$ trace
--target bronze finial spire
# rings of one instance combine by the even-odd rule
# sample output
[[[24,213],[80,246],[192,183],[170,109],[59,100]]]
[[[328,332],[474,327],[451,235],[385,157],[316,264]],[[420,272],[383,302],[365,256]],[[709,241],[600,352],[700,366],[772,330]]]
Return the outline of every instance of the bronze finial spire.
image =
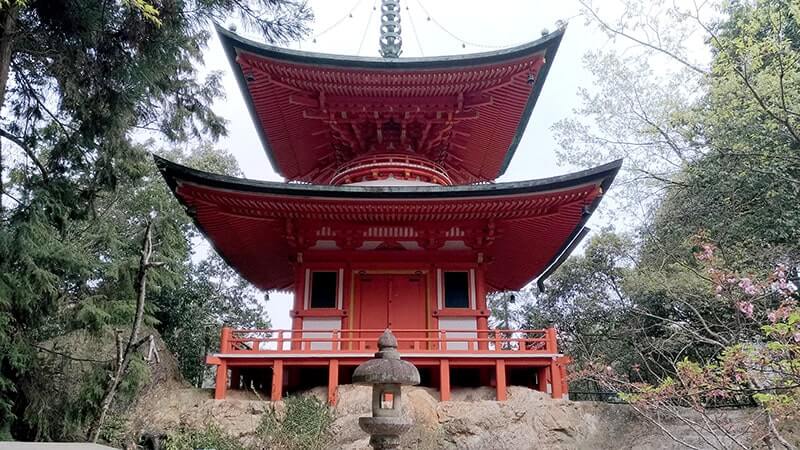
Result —
[[[381,21],[379,45],[380,45],[380,54],[385,58],[398,58],[401,53],[402,42],[400,20],[400,9],[399,0],[382,0],[381,5]]]

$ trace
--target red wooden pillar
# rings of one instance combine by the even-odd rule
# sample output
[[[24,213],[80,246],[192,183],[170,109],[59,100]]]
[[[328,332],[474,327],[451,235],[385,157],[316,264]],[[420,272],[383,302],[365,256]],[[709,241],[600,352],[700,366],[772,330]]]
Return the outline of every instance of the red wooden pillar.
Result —
[[[550,363],[549,369],[551,377],[551,387],[552,393],[551,395],[553,399],[558,399],[562,398],[562,376],[560,367],[557,365],[555,360]]]
[[[283,361],[279,359],[275,359],[273,365],[272,385],[271,390],[271,401],[279,401],[282,399],[283,377]]]
[[[336,404],[337,400],[337,393],[339,373],[339,361],[336,359],[332,359],[329,361],[328,386],[328,403],[332,406]]]
[[[294,351],[300,350],[301,346],[299,339],[302,335],[301,331],[302,327],[302,319],[298,316],[296,314],[304,310],[305,290],[305,270],[303,264],[296,264],[295,280],[295,284],[292,325],[290,349]]]
[[[477,318],[477,326],[478,332],[477,334],[479,339],[478,346],[478,350],[488,350],[488,332],[482,332],[482,330],[488,330],[488,316],[484,315],[488,312],[486,301],[486,289],[483,264],[481,264],[475,271],[476,281],[476,308],[480,314]]]
[[[497,359],[496,362],[496,396],[498,401],[503,401],[507,400],[506,370],[505,365],[505,361],[502,359]]]
[[[559,367],[562,383],[562,395],[568,395],[568,386],[567,367],[571,362],[571,357],[565,356],[558,359],[557,361],[558,369]]]
[[[450,401],[450,371],[449,360],[445,359],[440,360],[440,401]]]
[[[547,393],[547,367],[542,367],[537,369],[537,390],[544,393]]]
[[[214,398],[216,400],[224,400],[226,395],[227,385],[227,365],[224,359],[217,366],[216,372],[216,376]]]

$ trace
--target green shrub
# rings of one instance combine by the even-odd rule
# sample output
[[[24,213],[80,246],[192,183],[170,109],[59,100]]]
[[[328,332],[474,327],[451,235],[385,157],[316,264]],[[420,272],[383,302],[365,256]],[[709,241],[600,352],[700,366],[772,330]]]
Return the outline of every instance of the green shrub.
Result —
[[[312,396],[292,396],[285,399],[285,412],[280,419],[273,408],[267,411],[264,415],[256,432],[257,436],[266,448],[279,448],[295,450],[311,450],[324,448],[329,436],[329,428],[333,420],[333,414],[329,407],[317,398]]]
[[[175,433],[168,435],[165,441],[165,450],[190,450],[203,449],[226,450],[246,450],[246,448],[239,442],[237,438],[227,434],[217,426],[213,425],[209,425],[204,429],[200,430],[192,429],[183,429]]]

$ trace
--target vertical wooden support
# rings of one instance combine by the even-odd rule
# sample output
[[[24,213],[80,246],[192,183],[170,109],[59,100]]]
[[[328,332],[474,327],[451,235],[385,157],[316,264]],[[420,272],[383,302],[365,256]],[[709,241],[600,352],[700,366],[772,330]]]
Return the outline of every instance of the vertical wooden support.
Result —
[[[554,328],[546,328],[546,351],[553,354],[557,353],[557,342],[556,333]]]
[[[231,351],[232,349],[231,345],[230,340],[232,336],[232,329],[224,325],[221,330],[220,349],[220,353],[226,353]]]
[[[496,362],[496,396],[498,401],[503,401],[507,400],[506,370],[505,363],[504,359],[497,359]]]
[[[549,365],[550,369],[551,381],[552,399],[558,399],[562,398],[562,381],[561,370],[559,366],[557,365],[555,360]]]
[[[305,266],[301,263],[297,263],[295,266],[295,283],[294,298],[292,314],[292,325],[290,345],[290,349],[294,351],[300,350],[301,345],[298,339],[302,336],[302,318],[295,314],[304,310],[305,290]]]
[[[440,401],[450,401],[450,371],[449,360],[445,359],[440,360]]]
[[[562,395],[566,395],[568,399],[568,386],[567,367],[571,362],[571,358],[566,356],[557,359],[557,365],[559,369],[562,382]]]
[[[275,359],[273,363],[272,387],[271,388],[271,401],[279,401],[282,399],[283,381],[283,361],[279,359]]]
[[[537,369],[537,390],[544,393],[547,393],[547,367],[542,367]]]
[[[230,389],[240,389],[241,385],[240,368],[236,367],[230,367]]]
[[[226,395],[227,385],[228,382],[227,377],[227,363],[223,360],[217,365],[216,374],[216,380],[214,398],[216,400],[224,400]]]
[[[337,393],[339,374],[339,361],[336,359],[331,359],[329,362],[328,385],[328,403],[332,406],[336,405],[337,399]]]
[[[488,312],[488,308],[486,302],[486,289],[483,264],[481,264],[475,272],[476,280],[476,304],[477,310],[483,314],[483,312]],[[488,330],[488,317],[485,315],[480,315],[477,319],[477,335],[479,339],[478,346],[478,350],[488,350],[489,346],[488,337],[488,332],[481,330]]]

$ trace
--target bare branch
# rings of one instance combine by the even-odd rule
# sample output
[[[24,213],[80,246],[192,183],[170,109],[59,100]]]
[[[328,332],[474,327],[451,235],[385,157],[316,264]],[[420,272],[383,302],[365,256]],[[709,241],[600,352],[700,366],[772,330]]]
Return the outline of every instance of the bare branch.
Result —
[[[652,44],[627,33],[623,30],[615,28],[601,18],[593,8],[584,0],[579,0],[579,2],[600,25],[604,29],[611,33],[625,38],[650,49],[663,54],[671,58],[690,69],[700,74],[707,75],[709,71],[694,64],[682,57],[657,45]]]

